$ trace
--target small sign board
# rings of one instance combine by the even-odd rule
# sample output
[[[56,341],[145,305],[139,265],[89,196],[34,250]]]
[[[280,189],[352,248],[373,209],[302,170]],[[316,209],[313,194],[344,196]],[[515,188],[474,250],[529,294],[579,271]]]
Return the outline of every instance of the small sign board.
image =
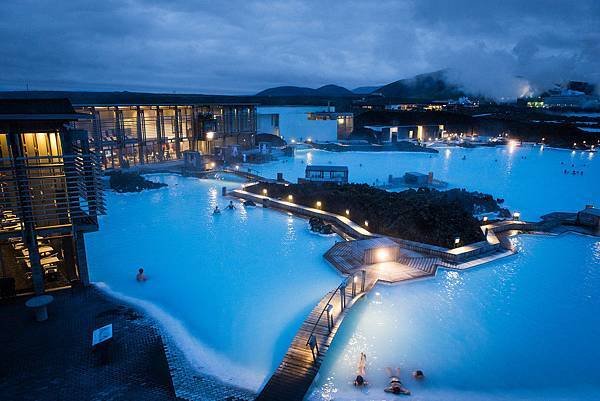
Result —
[[[94,347],[99,344],[111,339],[113,335],[113,328],[112,324],[108,324],[93,331],[93,335],[92,346]]]

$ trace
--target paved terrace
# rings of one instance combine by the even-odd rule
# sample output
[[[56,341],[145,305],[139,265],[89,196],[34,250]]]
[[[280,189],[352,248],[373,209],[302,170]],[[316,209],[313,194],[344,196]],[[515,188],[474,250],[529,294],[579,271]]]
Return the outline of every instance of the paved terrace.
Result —
[[[145,400],[176,400],[161,337],[157,329],[145,318],[132,309],[107,298],[94,288],[87,288],[72,292],[68,290],[52,293],[55,299],[49,307],[49,320],[42,322],[36,322],[30,310],[25,307],[25,298],[19,297],[4,303],[0,308],[0,346],[2,350],[0,361],[0,392],[2,400]],[[114,340],[110,364],[100,365],[96,355],[91,352],[92,330],[112,322]]]

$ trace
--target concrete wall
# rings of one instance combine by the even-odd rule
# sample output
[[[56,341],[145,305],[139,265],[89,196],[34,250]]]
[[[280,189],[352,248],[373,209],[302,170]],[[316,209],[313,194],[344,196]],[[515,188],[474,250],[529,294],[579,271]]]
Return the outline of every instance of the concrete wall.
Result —
[[[293,139],[297,141],[303,141],[309,138],[316,142],[337,141],[337,120],[308,120],[307,113],[314,112],[330,111],[327,106],[292,106],[270,107],[257,107],[259,129],[264,126],[265,130],[258,131],[277,134],[272,126],[269,128],[271,117],[271,114],[279,114],[279,135],[289,142]],[[271,131],[264,131],[268,129]]]

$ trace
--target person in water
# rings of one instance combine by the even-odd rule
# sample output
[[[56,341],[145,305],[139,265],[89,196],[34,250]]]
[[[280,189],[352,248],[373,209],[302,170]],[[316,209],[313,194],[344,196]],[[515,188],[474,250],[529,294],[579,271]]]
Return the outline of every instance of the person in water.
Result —
[[[409,395],[411,394],[409,390],[403,387],[402,383],[399,378],[400,376],[400,369],[401,368],[397,367],[394,373],[391,368],[387,367],[386,369],[388,373],[388,377],[390,378],[390,386],[384,389],[385,393],[390,393],[398,395]]]
[[[139,282],[143,282],[147,280],[147,279],[144,273],[144,269],[143,268],[139,268],[136,276],[136,280]]]
[[[422,370],[417,370],[413,372],[413,377],[418,380],[421,380],[425,378],[424,374]]]
[[[219,205],[217,205],[214,210],[213,213],[214,214],[220,214],[221,211],[220,210],[218,206]]]
[[[364,386],[368,385],[368,383],[364,378],[366,375],[366,356],[367,355],[362,352],[361,352],[359,361],[357,369],[357,375],[355,380],[354,381],[354,385],[358,387]]]
[[[227,209],[232,210],[236,209],[235,206],[232,201],[230,201],[228,207],[227,205]]]

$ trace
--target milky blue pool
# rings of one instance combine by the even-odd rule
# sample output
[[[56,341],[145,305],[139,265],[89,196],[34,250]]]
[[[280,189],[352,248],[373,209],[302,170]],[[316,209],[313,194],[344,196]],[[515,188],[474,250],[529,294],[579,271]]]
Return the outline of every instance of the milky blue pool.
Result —
[[[514,240],[520,253],[466,272],[440,271],[437,278],[392,286],[378,286],[347,318],[333,344],[308,399],[312,401],[337,400],[392,400],[397,398],[381,391],[388,383],[383,369],[387,366],[400,366],[402,373],[402,380],[413,393],[412,400],[600,400],[600,251],[600,239],[571,234],[557,237],[523,235]],[[356,390],[352,384],[360,351],[368,355],[367,378],[371,385],[366,393]],[[409,376],[414,369],[422,369],[428,378],[419,384]]]
[[[235,187],[236,183],[188,178],[172,175],[153,175],[150,179],[167,183],[168,188],[133,194],[107,193],[108,215],[101,218],[100,231],[86,236],[90,272],[92,281],[105,283],[110,291],[140,305],[161,322],[196,367],[219,378],[256,390],[279,363],[305,316],[325,293],[338,285],[341,279],[323,259],[324,252],[335,243],[336,237],[324,237],[309,233],[307,221],[261,207],[245,208],[238,203],[235,211],[224,210],[218,217],[211,214],[216,203],[223,209],[229,201],[219,195],[222,186]],[[139,267],[143,267],[150,279],[144,283],[136,283],[135,276]]]
[[[299,177],[303,177],[306,164],[344,165],[349,167],[350,181],[370,184],[387,181],[388,175],[401,176],[407,171],[434,172],[434,177],[448,182],[450,186],[480,191],[505,199],[507,207],[514,211],[520,211],[523,218],[535,220],[544,214],[555,211],[576,211],[591,203],[600,204],[600,156],[589,152],[560,150],[536,147],[503,147],[492,148],[440,148],[438,154],[402,152],[352,152],[340,153],[321,151],[298,151],[293,159],[287,158],[269,164],[247,166],[268,177],[276,178],[276,172],[283,172],[285,178],[295,181]],[[564,169],[583,171],[583,175],[564,174]]]

